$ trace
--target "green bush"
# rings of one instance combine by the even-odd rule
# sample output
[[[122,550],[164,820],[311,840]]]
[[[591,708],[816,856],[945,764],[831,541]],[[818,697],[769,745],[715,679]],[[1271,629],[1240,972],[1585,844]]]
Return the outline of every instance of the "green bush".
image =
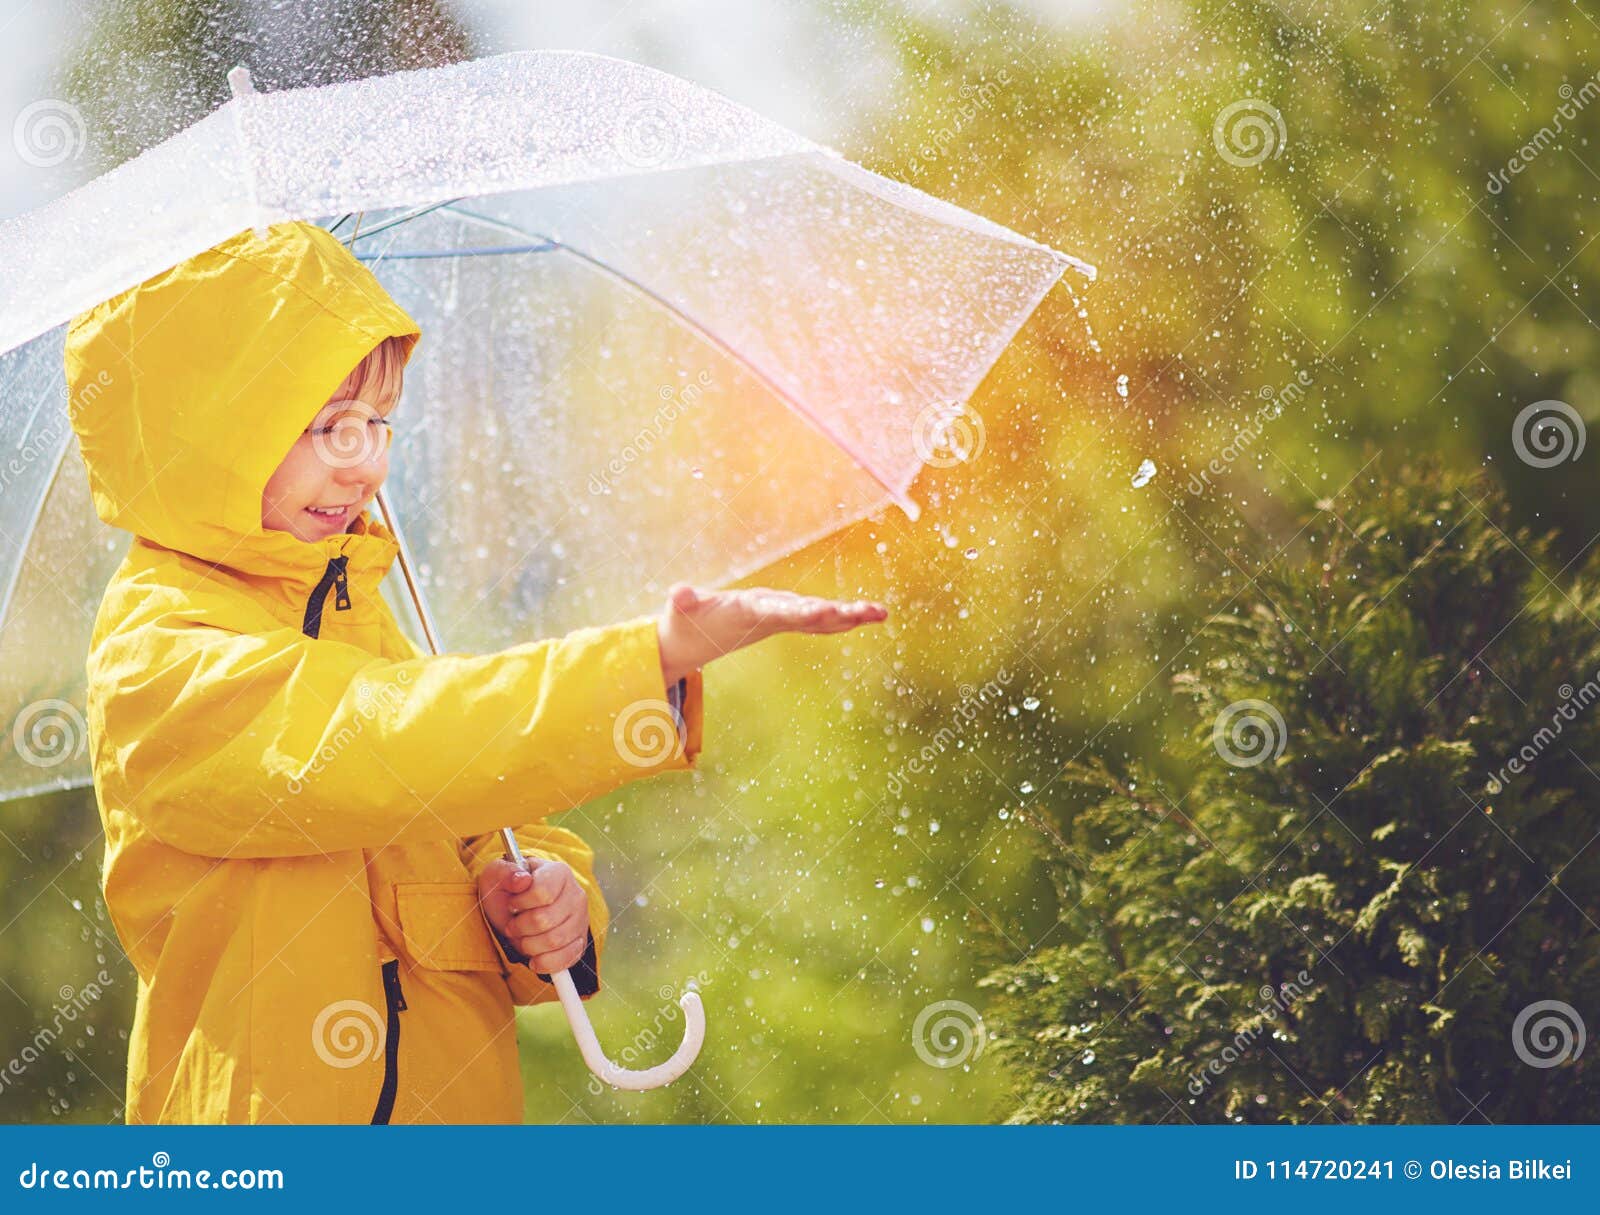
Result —
[[[1034,815],[1062,909],[1051,946],[990,975],[993,1051],[1018,1077],[1013,1122],[1533,1122],[1594,1120],[1600,1108],[1593,1052],[1573,1053],[1600,1013],[1600,608],[1590,560],[1555,569],[1548,540],[1511,529],[1502,493],[1488,482],[1409,473],[1321,506],[1288,554],[1238,561],[1236,587],[1183,658],[1195,668],[1174,678],[1175,694],[1193,699],[1192,730],[1168,748],[1179,778],[1105,755],[1066,768]]]

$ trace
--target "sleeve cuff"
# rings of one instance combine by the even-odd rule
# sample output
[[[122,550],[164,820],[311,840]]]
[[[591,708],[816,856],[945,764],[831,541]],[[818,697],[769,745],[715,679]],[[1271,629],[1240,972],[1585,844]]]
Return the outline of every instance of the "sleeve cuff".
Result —
[[[581,958],[569,968],[577,993],[583,997],[592,996],[599,988],[597,946],[592,926],[588,931],[585,950]],[[528,966],[532,959],[490,924],[491,932],[507,966]],[[545,983],[550,983],[553,975],[535,971],[533,976]]]

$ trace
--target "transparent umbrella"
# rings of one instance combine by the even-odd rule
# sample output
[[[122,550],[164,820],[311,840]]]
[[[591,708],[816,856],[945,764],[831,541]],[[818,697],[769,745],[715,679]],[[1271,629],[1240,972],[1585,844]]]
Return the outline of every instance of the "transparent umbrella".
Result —
[[[242,67],[230,74],[234,99],[185,131],[54,202],[0,225],[0,649],[0,799],[88,783],[83,661],[99,597],[128,542],[96,519],[66,410],[61,344],[71,316],[247,228],[306,218],[333,229],[418,322],[425,337],[409,368],[383,505],[405,547],[385,594],[414,635],[456,650],[489,650],[649,610],[674,580],[714,586],[740,578],[848,524],[894,506],[917,515],[910,487],[924,463],[959,458],[972,426],[967,399],[1041,298],[1069,268],[1092,279],[1092,266],[862,167],[701,87],[643,66],[589,53],[534,51],[326,86],[257,94]]]

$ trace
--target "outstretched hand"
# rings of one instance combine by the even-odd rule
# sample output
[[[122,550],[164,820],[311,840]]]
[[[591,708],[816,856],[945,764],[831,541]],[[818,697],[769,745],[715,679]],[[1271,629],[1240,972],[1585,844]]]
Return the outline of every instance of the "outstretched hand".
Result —
[[[765,588],[701,592],[681,582],[670,589],[667,602],[658,621],[662,674],[666,686],[715,659],[783,631],[816,634],[837,633],[886,619],[888,609],[872,601],[842,602]]]

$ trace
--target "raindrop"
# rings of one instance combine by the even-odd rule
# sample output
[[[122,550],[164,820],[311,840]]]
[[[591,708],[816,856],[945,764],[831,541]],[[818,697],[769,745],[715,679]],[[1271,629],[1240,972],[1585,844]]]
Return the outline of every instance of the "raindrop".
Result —
[[[1039,707],[1041,702],[1037,697],[1030,696],[1023,699],[1022,706],[1025,710],[1032,711],[1036,711]]]
[[[1133,488],[1141,488],[1148,484],[1155,476],[1157,470],[1154,461],[1147,458],[1142,461],[1132,479],[1131,484]]]
[[[1128,389],[1129,377],[1125,374],[1119,374],[1116,381],[1116,391],[1119,397],[1126,399],[1128,396]]]

